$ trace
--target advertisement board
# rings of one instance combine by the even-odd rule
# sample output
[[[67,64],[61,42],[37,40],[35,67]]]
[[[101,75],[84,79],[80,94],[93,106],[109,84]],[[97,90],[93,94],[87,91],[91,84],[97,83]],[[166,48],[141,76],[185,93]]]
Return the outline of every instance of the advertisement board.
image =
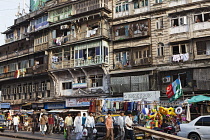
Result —
[[[124,100],[129,101],[136,101],[140,100],[151,101],[159,101],[160,95],[160,91],[146,91],[144,92],[129,92],[123,93]]]
[[[70,99],[66,99],[66,107],[79,107],[86,106],[90,106],[90,102],[91,100],[95,100],[99,98],[93,98],[95,97],[91,98],[78,98]]]
[[[33,12],[40,9],[40,7],[43,7],[46,2],[51,0],[30,0],[30,11]]]

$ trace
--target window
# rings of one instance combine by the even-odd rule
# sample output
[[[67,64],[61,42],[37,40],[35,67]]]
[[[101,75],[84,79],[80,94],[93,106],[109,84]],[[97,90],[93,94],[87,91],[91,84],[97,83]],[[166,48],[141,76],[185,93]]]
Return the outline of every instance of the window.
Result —
[[[200,118],[195,124],[195,126],[202,126],[203,124],[203,118]]]
[[[129,9],[129,4],[125,2],[121,3],[120,3],[116,5],[115,10],[116,13],[121,12],[128,11]]]
[[[139,1],[134,1],[134,9],[136,9],[140,8]]]
[[[160,17],[156,19],[156,29],[162,29],[163,27],[163,17]]]
[[[66,83],[62,83],[62,88],[63,90],[72,89],[72,82],[64,82]]]
[[[86,79],[84,75],[83,77],[78,77],[77,79],[77,83],[86,83]]]
[[[91,83],[91,87],[96,87],[103,86],[103,75],[91,75],[90,78],[91,82],[89,83]]]
[[[125,66],[129,64],[129,51],[125,51],[123,52],[119,52],[115,54],[115,57],[117,62],[121,62],[123,66]]]
[[[157,49],[157,56],[163,56],[164,54],[164,44],[163,43],[159,43]]]
[[[180,45],[176,45],[172,46],[173,55],[179,54],[183,54],[187,53],[186,49],[186,45],[184,44],[178,44]]]
[[[64,60],[70,60],[70,47],[65,47],[64,50]]]
[[[171,21],[171,27],[181,26],[182,25],[186,25],[187,23],[187,16],[183,16],[183,17],[172,18]]]
[[[203,117],[203,126],[210,126],[210,117]]]
[[[198,14],[194,15],[194,22],[196,23],[203,22],[210,21],[210,13],[200,13],[202,14]]]
[[[210,55],[210,41],[198,41],[197,43],[196,41],[197,55]]]
[[[156,0],[156,3],[162,3],[162,0]]]
[[[62,48],[56,48],[58,49],[54,49],[52,52],[52,63],[58,62],[62,61]]]
[[[148,0],[141,0],[142,6],[143,7],[148,6]],[[162,3],[162,0],[161,1]]]

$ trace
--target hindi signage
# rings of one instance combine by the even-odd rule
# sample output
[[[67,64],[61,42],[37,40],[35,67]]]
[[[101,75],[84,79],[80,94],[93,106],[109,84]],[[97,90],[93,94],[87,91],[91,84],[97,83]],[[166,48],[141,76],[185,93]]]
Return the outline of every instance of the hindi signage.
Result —
[[[148,101],[159,101],[160,95],[160,91],[147,91],[143,92],[129,92],[123,93],[124,100],[133,101],[143,100]]]

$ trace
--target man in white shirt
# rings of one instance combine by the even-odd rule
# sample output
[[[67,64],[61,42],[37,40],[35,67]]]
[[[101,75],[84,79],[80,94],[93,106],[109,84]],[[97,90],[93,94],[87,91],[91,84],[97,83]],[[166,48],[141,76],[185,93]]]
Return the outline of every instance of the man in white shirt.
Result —
[[[13,119],[14,131],[15,133],[18,132],[19,119],[17,115],[15,115]]]
[[[78,140],[82,139],[82,129],[83,131],[82,120],[81,113],[78,113],[78,114],[75,119],[74,122],[75,131],[74,131],[76,134],[76,140]]]
[[[67,114],[69,115],[65,118],[64,125],[65,123],[65,128],[67,128],[67,140],[70,140],[71,138],[71,131],[73,123],[73,118],[72,120],[71,114]]]
[[[94,113],[90,112],[88,117],[86,118],[85,125],[86,129],[87,127],[88,133],[88,137],[87,135],[86,140],[89,138],[91,140],[93,140],[93,130],[95,126],[95,121],[93,115],[93,114]]]
[[[125,132],[124,128],[125,124],[125,117],[123,112],[120,112],[120,116],[118,117],[118,121],[117,122],[120,128],[120,134],[121,140],[124,140]]]
[[[130,139],[133,140],[134,140],[134,138],[133,133],[134,135],[132,126],[133,124],[133,120],[131,112],[130,113],[129,111],[128,116],[127,115],[125,119],[125,123],[126,131],[125,136],[129,135]],[[126,137],[125,138],[126,140]]]

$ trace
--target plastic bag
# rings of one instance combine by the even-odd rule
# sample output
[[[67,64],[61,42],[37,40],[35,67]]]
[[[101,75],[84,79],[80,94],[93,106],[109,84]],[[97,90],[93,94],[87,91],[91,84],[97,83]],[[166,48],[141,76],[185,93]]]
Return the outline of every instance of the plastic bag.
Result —
[[[88,132],[86,128],[82,130],[84,131],[82,132],[83,136],[88,136]]]
[[[96,134],[97,133],[97,129],[95,127],[93,130],[93,134]]]
[[[65,128],[64,130],[64,137],[66,140],[67,137],[67,133]]]

